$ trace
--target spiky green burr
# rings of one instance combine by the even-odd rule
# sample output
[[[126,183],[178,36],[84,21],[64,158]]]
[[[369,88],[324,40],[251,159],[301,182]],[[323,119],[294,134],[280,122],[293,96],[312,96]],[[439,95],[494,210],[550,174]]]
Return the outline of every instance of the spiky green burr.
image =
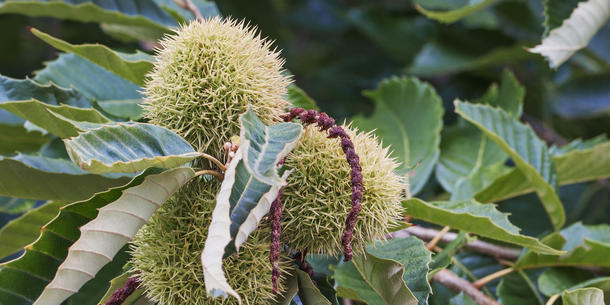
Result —
[[[309,126],[303,134],[298,145],[287,157],[284,165],[294,170],[287,179],[288,184],[283,191],[282,200],[284,207],[282,226],[282,242],[294,250],[333,255],[338,255],[343,249],[341,237],[344,230],[346,217],[351,208],[351,190],[350,167],[346,160],[338,139],[328,139],[326,133],[318,131],[316,127]],[[401,203],[407,184],[406,178],[398,176],[394,171],[398,165],[395,160],[389,157],[389,150],[381,145],[373,134],[360,132],[347,126],[343,126],[353,142],[361,163],[364,189],[362,196],[362,207],[355,226],[352,244],[355,253],[362,253],[366,245],[372,241],[383,239],[393,225],[400,220],[403,211]]]
[[[220,186],[220,182],[214,180],[208,182],[192,181],[167,201],[143,228],[137,234],[133,242],[131,263],[134,271],[141,271],[138,275],[148,296],[162,305],[204,305],[237,305],[236,299],[209,298],[206,294],[200,256],[203,249],[215,204],[215,196]],[[269,223],[263,222],[240,249],[239,253],[224,259],[224,269],[229,283],[242,298],[243,304],[252,305],[269,305],[275,296],[272,292],[273,286],[271,279],[271,265],[269,261],[270,234]],[[283,253],[279,261],[282,278],[291,267],[290,259]],[[280,292],[284,284],[280,281]]]
[[[201,21],[194,21],[161,40],[154,67],[144,88],[146,117],[153,123],[170,129],[182,136],[198,150],[221,159],[223,144],[229,141],[231,136],[239,135],[240,126],[239,115],[245,112],[250,105],[261,120],[267,125],[279,120],[279,115],[284,112],[289,104],[283,98],[291,81],[290,77],[283,74],[283,60],[279,57],[279,53],[270,49],[272,42],[261,37],[254,28],[232,19],[211,18]]]

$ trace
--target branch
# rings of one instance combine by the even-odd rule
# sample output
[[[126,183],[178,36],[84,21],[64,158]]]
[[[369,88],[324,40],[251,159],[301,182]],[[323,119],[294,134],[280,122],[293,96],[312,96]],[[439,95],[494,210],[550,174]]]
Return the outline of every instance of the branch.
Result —
[[[472,298],[476,304],[481,305],[501,305],[498,302],[490,298],[483,293],[478,289],[473,286],[470,282],[458,276],[445,268],[434,275],[433,279],[443,285],[449,288],[457,293],[462,292]]]
[[[498,258],[502,258],[506,259],[515,260],[519,257],[521,250],[516,248],[512,248],[504,247],[479,240],[475,240],[475,241],[467,243],[465,247],[472,250]],[[425,241],[433,240],[438,235],[440,231],[433,229],[425,228],[418,226],[413,226],[406,229],[394,232],[391,234],[393,238],[402,238],[410,236],[415,236]],[[448,232],[439,240],[444,243],[449,243],[457,238],[457,233]]]

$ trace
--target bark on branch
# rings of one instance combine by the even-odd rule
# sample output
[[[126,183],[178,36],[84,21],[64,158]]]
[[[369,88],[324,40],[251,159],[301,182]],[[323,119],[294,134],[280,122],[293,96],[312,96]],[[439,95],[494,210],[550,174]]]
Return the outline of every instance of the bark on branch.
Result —
[[[504,247],[479,240],[467,243],[465,247],[474,251],[478,252],[498,258],[513,260],[515,260],[520,256],[521,249]],[[425,241],[433,240],[439,234],[440,230],[425,228],[418,226],[412,226],[412,227],[391,233],[392,238],[404,238],[410,236],[415,236]],[[440,241],[446,243],[453,241],[457,238],[457,234],[452,232],[448,232],[443,235]]]
[[[492,299],[476,288],[468,281],[458,276],[452,272],[446,269],[444,269],[435,274],[433,279],[443,285],[449,288],[456,293],[463,292],[474,300],[476,304],[481,305],[499,305],[501,304]]]

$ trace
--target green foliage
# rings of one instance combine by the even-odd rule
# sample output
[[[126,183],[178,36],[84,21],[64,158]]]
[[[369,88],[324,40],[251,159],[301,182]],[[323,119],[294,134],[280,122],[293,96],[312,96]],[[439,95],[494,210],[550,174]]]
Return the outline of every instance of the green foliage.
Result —
[[[455,105],[457,113],[480,129],[509,155],[519,169],[535,189],[542,203],[548,214],[555,229],[559,229],[565,222],[565,213],[561,202],[556,192],[557,184],[557,173],[546,144],[539,139],[531,128],[522,124],[503,110],[483,105],[477,105],[456,101]]]
[[[562,298],[563,304],[568,305],[591,304],[605,305],[602,289],[594,288],[580,288],[572,291],[566,291],[562,293]]]
[[[469,232],[485,237],[508,243],[519,245],[528,248],[537,253],[552,254],[558,255],[564,253],[538,241],[537,239],[519,234],[520,229],[509,222],[508,215],[500,212],[491,204],[482,204],[474,200],[462,201],[458,201],[432,202],[428,203],[416,198],[403,201],[403,206],[407,209],[407,213],[415,218]]]
[[[120,197],[99,208],[99,213],[95,218],[79,228],[81,232],[80,236],[70,247],[63,263],[58,267],[54,278],[45,288],[34,304],[60,304],[70,296],[80,289],[86,282],[95,277],[95,274],[115,256],[121,248],[131,240],[139,229],[166,200],[184,184],[194,176],[195,172],[190,168],[177,168],[157,174],[146,176],[141,183],[123,190]]]
[[[98,192],[127,183],[129,179],[122,176],[103,176],[88,173],[67,160],[34,155],[19,154],[13,157],[6,157],[0,156],[0,177],[0,195],[20,198],[73,201],[85,199]]]
[[[522,0],[334,1],[236,1],[179,0],[0,0],[0,130],[0,305],[101,305],[131,277],[137,276],[143,283],[124,304],[240,305],[238,298],[213,298],[231,291],[245,304],[338,305],[349,299],[364,304],[478,304],[482,297],[440,284],[449,271],[471,283],[478,280],[485,298],[503,305],[610,304],[609,260],[610,248],[609,132],[610,10],[607,0]],[[279,123],[281,116],[294,106],[328,112],[346,130],[360,158],[348,159],[363,175],[351,174],[344,152],[352,147],[311,126],[303,130],[295,123]],[[283,190],[279,261],[270,262],[270,236],[278,238],[279,226],[266,215],[281,186]],[[352,208],[360,209],[353,234],[354,260],[345,262],[340,254],[347,216]],[[363,178],[362,205],[352,207],[352,184]],[[271,280],[274,262],[281,272],[277,284]],[[195,22],[196,8],[205,19]],[[305,271],[307,264],[314,269],[312,278]],[[554,69],[535,52],[546,55]],[[153,206],[168,198],[159,211]]]
[[[364,130],[373,131],[387,143],[392,146],[393,151],[390,155],[402,163],[398,170],[399,174],[406,175],[410,171],[414,172],[410,185],[410,192],[415,195],[420,191],[430,175],[439,156],[440,132],[442,128],[442,119],[443,111],[440,98],[431,86],[416,79],[417,78],[391,78],[382,82],[376,90],[366,91],[365,95],[373,100],[376,108],[371,117],[358,117],[354,119],[355,126]]]
[[[32,27],[30,31],[39,38],[56,48],[63,51],[73,53],[82,57],[119,76],[138,85],[143,85],[147,73],[153,68],[152,60],[154,59],[145,53],[128,54],[114,51],[102,45],[94,45],[90,44],[78,45],[74,45],[53,37]]]
[[[56,216],[60,208],[65,205],[65,203],[59,202],[48,202],[39,207],[30,210],[18,218],[8,223],[0,229],[0,242],[3,246],[0,250],[0,257],[4,257],[18,252],[24,249],[24,247],[33,242],[38,238],[41,228],[52,219]]]
[[[174,133],[162,127],[150,124],[137,123],[133,124],[118,124],[96,125],[82,132],[78,136],[64,140],[68,153],[73,162],[81,168],[94,173],[118,172],[127,173],[136,173],[149,167],[168,168],[176,167],[186,163],[200,156],[186,141]]]

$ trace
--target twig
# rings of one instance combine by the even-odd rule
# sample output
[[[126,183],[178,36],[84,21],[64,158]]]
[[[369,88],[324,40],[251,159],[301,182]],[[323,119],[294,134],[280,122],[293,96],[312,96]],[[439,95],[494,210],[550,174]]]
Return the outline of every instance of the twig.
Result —
[[[427,247],[429,250],[433,250],[436,246],[437,244],[446,233],[449,232],[450,228],[449,226],[445,226],[441,231],[439,231],[437,235],[429,242],[428,241]]]
[[[559,298],[559,294],[555,294],[551,296],[548,300],[545,305],[551,305]]]
[[[530,125],[537,135],[549,145],[554,144],[560,145],[564,145],[569,142],[559,134],[548,125],[534,117],[523,113],[522,120]]]
[[[221,181],[225,180],[224,179],[224,175],[222,173],[212,170],[201,170],[195,173],[195,177],[203,175],[212,175],[219,179]]]
[[[204,18],[200,11],[199,10],[196,5],[193,4],[191,0],[174,0],[179,6],[190,11],[195,17],[198,20],[203,20]]]
[[[465,247],[472,250],[498,258],[513,260],[516,260],[519,256],[522,250],[515,248],[504,247],[479,240],[475,240],[466,244]],[[412,227],[391,233],[393,238],[402,238],[410,236],[415,236],[425,241],[431,240],[438,235],[439,231],[434,229],[424,228],[420,226],[412,226]],[[440,238],[440,242],[449,243],[457,238],[457,233],[448,232]]]
[[[446,269],[444,269],[435,274],[433,278],[434,280],[456,292],[463,292],[474,300],[476,304],[481,305],[499,305],[501,304],[487,296],[474,286],[468,281],[458,276],[452,272]]]
[[[226,168],[224,164],[217,159],[210,155],[205,153],[201,153],[201,157],[202,157],[213,162],[215,164],[224,172],[226,171]]]
[[[349,299],[345,299],[344,297],[343,301],[343,305],[353,305],[353,302]]]
[[[501,270],[484,277],[472,283],[473,286],[480,289],[480,288],[484,286],[488,283],[496,279],[506,275],[516,270],[511,267],[504,269]]]

